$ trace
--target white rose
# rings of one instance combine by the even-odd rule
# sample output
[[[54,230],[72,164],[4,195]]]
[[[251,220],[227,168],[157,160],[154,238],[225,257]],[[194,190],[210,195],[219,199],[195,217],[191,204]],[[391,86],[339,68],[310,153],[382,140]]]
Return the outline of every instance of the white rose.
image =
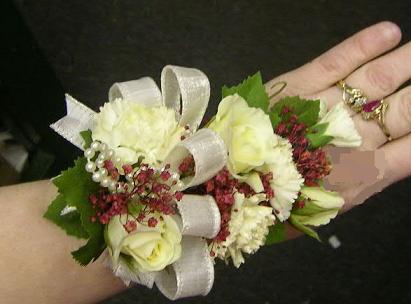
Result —
[[[231,173],[235,175],[249,172],[256,167],[272,161],[272,147],[276,144],[276,140],[269,117],[261,109],[249,107],[246,101],[240,96],[236,94],[225,97],[220,103],[215,118],[208,127],[218,133],[225,143],[229,154],[228,167]]]
[[[136,271],[145,273],[146,272],[160,271],[180,258],[181,254],[181,241],[182,237],[179,221],[177,217],[162,215],[163,220],[157,215],[158,224],[154,227],[150,227],[142,223],[137,223],[137,229],[129,234],[123,226],[127,220],[127,215],[113,217],[107,226],[105,234],[106,242],[115,268],[121,262]]]
[[[150,164],[155,164],[164,160],[168,153],[179,141],[184,131],[183,127],[179,126],[175,118],[175,114],[173,110],[163,106],[151,107],[144,106],[132,101],[117,99],[113,101],[106,103],[100,108],[100,112],[95,115],[95,120],[92,135],[93,140],[98,140],[105,143],[115,151],[117,157],[121,158],[124,163],[135,163],[141,155],[144,157],[146,162]]]
[[[327,123],[329,124],[323,134],[325,135],[332,136],[333,138],[330,143],[336,146],[341,147],[356,147],[360,146],[362,141],[361,137],[355,127],[354,122],[345,108],[343,102],[341,102],[336,105],[328,112],[321,118],[318,124]]]
[[[257,205],[262,201],[265,200],[265,195],[255,195],[249,198],[245,198],[244,194],[236,193],[234,194],[235,202],[232,208],[231,217],[229,224],[229,235],[224,242],[218,245],[217,249],[215,251],[218,257],[226,260],[231,257],[235,266],[238,267],[244,262],[243,252],[249,254],[255,253],[259,248],[265,244],[265,240],[269,230],[269,226],[273,225],[275,217],[272,213],[272,208],[270,207]]]

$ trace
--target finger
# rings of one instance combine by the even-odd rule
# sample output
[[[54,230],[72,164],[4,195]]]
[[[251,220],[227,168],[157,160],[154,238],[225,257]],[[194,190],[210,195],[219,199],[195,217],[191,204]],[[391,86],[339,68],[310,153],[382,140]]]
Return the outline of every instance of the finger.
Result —
[[[385,155],[385,159],[387,168],[387,172],[385,176],[391,183],[398,181],[407,177],[411,175],[411,134],[409,134],[404,137],[386,144],[376,151],[383,151]]]
[[[385,124],[392,138],[395,139],[399,138],[411,132],[411,85],[394,94],[385,99],[388,104],[388,107],[385,114]],[[384,144],[387,140],[386,136],[379,125],[374,121],[365,121],[359,114],[353,118],[358,131],[362,135],[363,141],[362,148],[366,150],[372,150]]]
[[[382,178],[384,175],[386,165],[385,156],[382,151],[363,151],[348,149],[343,149],[335,147],[329,147],[327,150],[329,157],[332,159],[333,169],[324,181],[328,189],[338,191],[345,199],[344,211],[350,209],[354,206],[362,203],[370,196],[381,190],[389,184]]]
[[[397,45],[401,38],[401,32],[398,26],[393,23],[385,21],[367,28],[359,32],[328,51],[311,62],[295,70],[279,76],[267,83],[267,88],[269,95],[273,94],[270,88],[274,83],[285,80],[288,84],[287,88],[283,91],[282,95],[293,95],[298,94],[303,95],[307,95],[324,90],[332,85],[340,79],[344,78],[361,65],[391,49]]]
[[[403,46],[389,53],[366,64],[346,78],[346,83],[352,87],[361,89],[363,93],[367,96],[369,100],[380,99],[385,97],[393,92],[405,82],[411,78],[411,41]],[[317,95],[327,101],[328,107],[331,107],[342,100],[342,93],[340,89],[335,86]]]

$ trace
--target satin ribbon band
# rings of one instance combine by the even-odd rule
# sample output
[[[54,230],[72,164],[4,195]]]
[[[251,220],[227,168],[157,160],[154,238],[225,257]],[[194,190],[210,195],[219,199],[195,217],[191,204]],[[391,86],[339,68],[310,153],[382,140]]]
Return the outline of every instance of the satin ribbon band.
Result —
[[[159,106],[163,104],[161,92],[153,79],[149,77],[144,77],[139,79],[125,82],[118,83],[114,83],[109,90],[108,98],[110,102],[118,98],[126,100],[134,101],[138,102],[143,105],[151,107],[152,106]]]
[[[83,147],[84,143],[82,137],[80,136],[80,132],[86,130],[91,129],[93,122],[95,112],[83,104],[78,101],[68,94],[65,95],[67,114],[62,118],[56,122],[50,125],[52,129],[64,138],[77,147],[82,150],[84,150]]]

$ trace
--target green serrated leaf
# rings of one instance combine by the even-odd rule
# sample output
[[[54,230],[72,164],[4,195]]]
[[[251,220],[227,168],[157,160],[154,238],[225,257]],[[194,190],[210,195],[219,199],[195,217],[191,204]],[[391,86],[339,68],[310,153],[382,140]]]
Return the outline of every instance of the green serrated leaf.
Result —
[[[269,104],[269,99],[264,86],[260,71],[255,74],[250,76],[241,83],[236,86],[231,87],[223,86],[222,91],[222,96],[223,98],[230,95],[237,94],[244,98],[247,102],[250,107],[260,108],[267,113]]]
[[[312,149],[316,149],[324,146],[331,142],[334,139],[332,138],[334,137],[325,135],[317,134],[306,134],[306,137],[309,141],[309,148]]]
[[[81,131],[80,134],[82,138],[83,138],[84,142],[83,146],[85,150],[86,149],[89,148],[93,140],[92,139],[92,134],[91,130],[87,129],[89,130]]]
[[[84,170],[85,165],[87,161],[85,158],[80,158],[75,161],[75,166],[62,172],[61,175],[54,179],[53,182],[57,187],[59,192],[63,195],[67,204],[76,208],[80,215],[82,227],[86,230],[90,238],[91,245],[87,246],[74,256],[82,256],[84,251],[87,257],[93,255],[96,259],[101,253],[100,249],[104,244],[103,232],[104,226],[98,222],[92,222],[90,217],[95,216],[95,212],[88,200],[89,194],[96,193],[99,189],[99,185],[91,180],[91,174]],[[82,258],[79,262],[82,264],[86,259]],[[100,245],[96,243],[100,241]]]
[[[298,230],[315,239],[321,242],[321,240],[318,234],[312,229],[306,226],[300,222],[300,216],[298,215],[291,214],[288,220],[290,224],[296,228]]]
[[[67,205],[63,195],[59,194],[49,206],[46,212],[43,216],[54,223],[60,227],[69,235],[81,238],[87,239],[88,235],[87,231],[83,228],[81,222],[80,215],[77,211],[73,211],[64,215],[61,215],[61,212]]]
[[[330,123],[320,123],[322,124],[317,124],[309,128],[307,133],[306,136],[310,143],[310,149],[314,149],[325,146],[326,145],[333,140],[333,137],[328,135],[324,135],[325,132],[329,124]]]
[[[73,257],[80,265],[85,266],[91,262],[97,259],[105,249],[104,235],[102,234],[95,237],[90,238],[86,244],[78,249],[78,250],[71,252],[71,253]]]
[[[317,124],[309,128],[308,129],[308,133],[313,134],[324,134],[329,124],[330,123],[327,122],[323,123]]]
[[[266,238],[266,242],[265,243],[266,245],[270,245],[282,242],[286,240],[285,225],[284,223],[280,222],[276,222],[275,224],[269,227],[269,232]]]
[[[270,119],[272,124],[273,129],[275,129],[282,120],[282,119],[278,113],[271,111],[269,114]]]
[[[274,105],[271,110],[271,113],[274,113],[281,117],[281,113],[284,107],[286,106],[292,110],[292,112],[298,116],[298,120],[300,123],[304,123],[307,128],[317,123],[320,109],[320,100],[307,100],[303,99],[298,96],[293,96],[291,97],[285,97],[280,100],[276,103]]]
[[[317,123],[320,109],[320,100],[310,100],[312,101],[305,100],[305,106],[303,112],[299,114],[298,119],[301,123],[304,123],[306,127],[309,127]]]

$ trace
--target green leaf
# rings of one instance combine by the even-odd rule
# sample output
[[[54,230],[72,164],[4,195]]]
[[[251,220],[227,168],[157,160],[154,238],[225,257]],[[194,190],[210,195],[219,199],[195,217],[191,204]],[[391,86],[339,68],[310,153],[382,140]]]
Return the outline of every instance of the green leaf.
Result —
[[[262,81],[261,73],[257,72],[255,75],[250,76],[241,83],[236,86],[231,87],[223,86],[222,91],[222,96],[223,98],[227,96],[237,94],[244,98],[247,102],[250,107],[260,108],[267,113],[269,104],[269,99]]]
[[[317,123],[320,109],[320,100],[307,100],[303,99],[298,96],[294,96],[290,97],[285,97],[273,105],[270,115],[274,115],[274,113],[280,117],[282,117],[281,113],[284,107],[286,106],[292,110],[292,112],[298,116],[298,120],[300,123],[304,123],[307,128]]]
[[[298,230],[315,239],[321,242],[321,240],[318,234],[312,229],[306,226],[300,222],[300,216],[298,215],[291,214],[288,220],[292,226],[293,226]]]
[[[315,134],[306,134],[306,136],[309,141],[309,148],[312,149],[316,149],[324,146],[331,142],[333,139],[333,137],[331,136]]]
[[[88,245],[82,247],[77,253],[73,255],[82,266],[97,258],[101,253],[101,249],[104,245],[104,241],[103,232],[104,226],[98,222],[92,222],[90,217],[95,216],[95,212],[88,200],[88,198],[92,193],[96,193],[99,189],[99,185],[91,180],[91,174],[85,171],[84,167],[87,161],[85,158],[80,158],[75,161],[75,166],[62,172],[61,175],[54,179],[53,182],[57,187],[59,192],[63,195],[67,204],[76,208],[80,215],[82,227],[86,230],[90,238]]]
[[[280,222],[276,222],[275,224],[269,227],[269,232],[266,238],[266,240],[265,244],[267,245],[271,245],[273,244],[282,242],[286,240],[285,225],[284,223]]]
[[[82,226],[80,218],[80,214],[76,211],[73,211],[64,215],[61,215],[61,212],[67,205],[63,195],[59,194],[49,206],[44,216],[44,217],[48,219],[63,229],[69,235],[81,238],[88,239],[88,233]]]
[[[303,208],[299,208],[293,209],[292,214],[302,216],[310,216],[326,211],[328,211],[328,209],[323,208],[310,201],[306,201],[304,206]]]
[[[278,113],[271,111],[269,114],[270,119],[272,124],[273,129],[275,129],[282,120],[282,119]]]
[[[128,212],[133,216],[138,216],[138,215],[143,208],[143,206],[142,204],[135,201],[130,201],[128,204]]]
[[[323,123],[317,124],[313,126],[308,129],[308,133],[317,134],[324,134],[329,124],[330,123],[327,122]]]
[[[78,249],[78,250],[71,252],[71,253],[73,257],[80,265],[85,266],[99,257],[104,250],[105,248],[104,235],[102,234],[95,237],[90,238],[86,244]]]
[[[92,134],[91,130],[87,129],[89,130],[81,131],[80,134],[82,138],[83,138],[84,142],[83,146],[85,150],[86,149],[89,148],[93,140],[92,139]]]
[[[324,133],[328,127],[329,123],[323,123],[315,125],[308,129],[306,136],[310,143],[310,147],[311,149],[315,149],[326,145],[331,141],[332,141],[333,137],[328,135],[324,135]]]

